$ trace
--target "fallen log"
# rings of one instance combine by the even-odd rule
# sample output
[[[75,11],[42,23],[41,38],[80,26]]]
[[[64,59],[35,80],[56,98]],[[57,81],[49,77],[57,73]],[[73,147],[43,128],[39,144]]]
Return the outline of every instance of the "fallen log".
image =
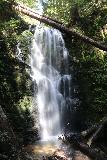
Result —
[[[73,134],[69,135],[64,135],[64,139],[61,140],[66,143],[66,142],[70,144],[70,146],[71,144],[73,148],[76,149],[80,150],[80,151],[89,157],[94,160],[107,160],[107,156],[103,153],[101,152],[100,154],[99,150],[97,150],[88,146],[88,145],[82,142],[79,142],[75,135],[71,135]]]
[[[90,139],[89,139],[87,144],[90,146],[91,146],[91,145],[93,142],[93,140],[94,142],[96,138],[101,131],[104,126],[101,124],[96,131],[91,137]]]
[[[103,151],[102,148],[100,149],[98,149],[90,147],[93,142],[96,142],[94,141],[98,139],[96,138],[99,138],[102,132],[102,131],[107,123],[107,117],[104,117],[100,122],[92,126],[88,129],[84,131],[79,134],[73,133],[71,133],[67,135],[66,134],[61,137],[59,137],[59,140],[62,140],[64,143],[71,144],[73,148],[77,149],[84,153],[85,154],[89,157],[96,160],[96,159],[99,160],[107,160],[107,156],[105,155],[107,155],[105,151],[105,149],[103,146]],[[87,140],[88,138],[88,143],[85,142],[87,142],[86,138]],[[102,150],[102,152],[100,151]]]
[[[98,146],[102,151],[103,152],[107,155],[107,146],[106,148],[103,144],[99,144]]]
[[[18,5],[23,9],[25,9],[35,14],[36,13],[37,15],[41,15],[32,9],[20,3],[15,3]],[[46,18],[55,22],[59,24],[63,25],[63,23],[58,21],[58,20],[45,16],[47,15],[42,15],[42,17]]]
[[[85,138],[91,136],[89,135],[93,134],[93,132],[95,132],[97,130],[98,126],[98,124],[96,124],[92,126],[86,130],[81,132],[81,136]]]
[[[97,128],[98,129],[94,132],[96,133],[93,133],[93,134],[89,140],[87,144],[90,146],[93,142],[94,141],[96,140],[103,129],[105,124],[107,124],[107,118],[104,117]]]
[[[93,125],[87,129],[83,131],[80,133],[83,138],[84,136],[84,138],[90,135],[90,134],[94,134],[92,133],[97,130],[100,125],[105,125],[107,122],[107,118],[105,117],[103,117],[101,121],[100,119],[100,122]]]
[[[102,44],[101,43],[101,42],[96,41],[90,38],[79,33],[73,29],[66,28],[64,25],[58,22],[56,22],[48,17],[46,17],[42,15],[40,15],[34,11],[31,11],[31,9],[28,10],[28,8],[25,9],[23,6],[23,8],[19,5],[17,4],[16,4],[12,5],[12,7],[13,9],[22,13],[26,15],[39,21],[51,26],[61,31],[62,32],[63,32],[69,35],[70,36],[74,36],[74,37],[79,39],[83,41],[88,44],[92,45],[104,51],[107,51],[107,46]]]

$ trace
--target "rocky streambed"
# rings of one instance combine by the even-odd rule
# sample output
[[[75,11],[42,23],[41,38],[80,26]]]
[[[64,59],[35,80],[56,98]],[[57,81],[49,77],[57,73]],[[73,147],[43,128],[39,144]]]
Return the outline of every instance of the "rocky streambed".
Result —
[[[88,157],[79,151],[77,150],[75,150],[68,145],[66,144],[61,143],[63,142],[58,141],[57,143],[53,141],[54,142],[39,142],[35,144],[33,144],[27,145],[23,147],[21,157],[19,158],[26,160],[24,159],[29,160],[91,160]]]

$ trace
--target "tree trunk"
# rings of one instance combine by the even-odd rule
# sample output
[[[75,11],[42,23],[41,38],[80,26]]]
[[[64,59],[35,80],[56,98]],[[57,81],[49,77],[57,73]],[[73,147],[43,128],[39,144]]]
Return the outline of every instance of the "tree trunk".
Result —
[[[79,150],[89,157],[93,159],[94,160],[107,160],[107,156],[103,153],[101,153],[97,150],[88,146],[88,145],[84,143],[79,141],[76,136],[71,134],[72,135],[64,135],[64,139],[63,137],[62,140],[64,143],[71,144],[71,145],[74,149]]]
[[[107,118],[105,116],[99,124],[96,130],[93,134],[89,140],[87,144],[90,146],[96,139],[100,136],[101,132],[106,124],[107,124]]]
[[[35,14],[35,13],[38,15],[41,15],[35,12],[37,11],[35,11],[28,7],[19,3],[17,5],[24,9],[25,9]],[[53,19],[52,18],[45,16],[47,15],[42,15],[42,17],[46,18],[55,22],[59,24],[62,24],[63,26],[63,23],[58,21],[59,20]]]
[[[86,130],[81,132],[81,136],[84,138],[88,137],[94,133],[98,128],[98,124],[96,124],[92,126]]]
[[[34,11],[30,11],[32,10],[27,8],[29,7],[25,8],[27,7],[22,7],[21,5],[15,4],[11,7],[17,11],[18,11],[37,20],[53,27],[61,31],[62,32],[63,32],[69,35],[70,36],[74,36],[74,37],[79,39],[83,41],[88,44],[90,44],[104,51],[107,51],[107,46],[102,44],[101,43],[101,42],[96,41],[90,38],[79,33],[72,29],[67,28],[61,23],[55,20],[52,20],[52,19],[45,16],[40,15]]]

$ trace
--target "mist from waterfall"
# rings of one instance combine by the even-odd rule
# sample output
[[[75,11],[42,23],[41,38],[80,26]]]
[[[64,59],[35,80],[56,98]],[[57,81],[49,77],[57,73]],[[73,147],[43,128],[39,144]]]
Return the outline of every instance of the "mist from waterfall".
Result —
[[[45,140],[49,140],[52,137],[61,134],[61,113],[63,110],[63,108],[66,104],[66,100],[65,100],[67,96],[66,93],[67,87],[68,89],[69,88],[68,98],[70,96],[70,77],[71,76],[67,75],[68,66],[67,68],[68,63],[67,50],[65,47],[64,41],[60,32],[60,31],[46,27],[41,26],[43,25],[38,25],[35,30],[34,36],[32,41],[31,54],[31,63],[32,75],[32,79],[36,82],[37,88],[36,92],[34,94],[34,98],[37,98],[37,104],[39,112],[39,121],[41,129],[40,128],[41,139]],[[61,91],[61,85],[63,85],[63,94]],[[64,75],[60,73],[63,68]],[[69,85],[68,87],[66,86],[66,82],[68,86]]]

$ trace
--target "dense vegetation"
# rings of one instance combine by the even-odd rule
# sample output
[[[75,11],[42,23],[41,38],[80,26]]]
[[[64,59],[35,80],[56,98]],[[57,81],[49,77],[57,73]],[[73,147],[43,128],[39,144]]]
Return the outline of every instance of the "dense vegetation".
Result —
[[[22,63],[17,59],[16,54],[17,53],[16,48],[17,43],[20,41],[24,57],[24,61],[27,62],[28,52],[28,47],[32,37],[32,33],[28,31],[29,25],[26,21],[26,17],[22,15],[20,17],[19,14],[12,10],[11,5],[13,2],[13,0],[1,0],[0,3],[0,83],[0,105],[8,118],[11,125],[12,129],[15,133],[16,137],[20,137],[24,139],[20,142],[23,143],[26,139],[27,130],[33,126],[33,119],[30,114],[29,107],[31,106],[32,94],[32,89],[33,85],[30,79],[29,74],[29,68],[26,64]],[[73,74],[73,80],[78,86],[76,94],[80,100],[80,106],[75,109],[75,114],[80,113],[87,124],[93,123],[98,121],[107,115],[107,53],[72,37],[65,35],[64,36],[69,52],[70,66],[70,70]],[[103,0],[72,0],[74,1],[66,0],[57,0],[53,1],[49,0],[48,6],[44,1],[45,8],[44,13],[50,17],[58,20],[64,23],[68,28],[73,28],[79,32],[101,42],[103,44],[107,44],[107,2]],[[23,0],[23,4],[35,9],[36,4],[35,0]],[[22,2],[21,0],[17,0],[14,2]],[[3,135],[6,139],[5,133]],[[1,143],[2,139],[1,137],[0,142]],[[2,151],[5,153],[5,149]]]
[[[26,37],[22,32],[28,29],[28,24],[25,23],[16,13],[12,11],[10,0],[8,4],[7,1],[0,1],[0,108],[1,106],[8,119],[10,124],[10,126],[15,133],[16,131],[16,136],[24,135],[25,136],[26,129],[27,129],[29,125],[29,121],[31,121],[31,119],[29,115],[29,112],[27,108],[32,104],[30,104],[31,98],[31,83],[27,69],[26,69],[24,64],[23,64],[17,59],[16,54],[16,46],[20,38],[21,41],[22,39],[26,41]],[[10,141],[10,139],[14,136],[10,134],[5,134],[9,132],[5,124],[6,123],[0,122],[0,129],[4,123],[3,131],[0,134],[1,134],[0,143],[1,153],[2,151],[5,155],[8,150]],[[0,116],[0,120],[2,120],[2,117],[1,118]],[[3,144],[4,142],[4,147],[2,146]],[[1,116],[2,116],[2,112],[1,114],[0,112]],[[10,152],[12,152],[11,150],[10,148]]]
[[[106,115],[107,111],[107,105],[106,101],[107,97],[106,86],[107,77],[106,73],[107,69],[107,57],[106,52],[103,51],[89,45],[85,44],[79,40],[78,40],[73,37],[67,37],[65,38],[67,42],[66,44],[70,50],[70,56],[72,57],[74,70],[76,70],[75,75],[75,80],[79,85],[79,96],[82,103],[81,102],[81,107],[82,113],[84,112],[87,120],[97,120],[101,118]],[[90,1],[87,0],[73,1],[72,2],[68,0],[65,2],[64,0],[62,1],[49,1],[49,6],[46,12],[48,15],[58,20],[63,22],[67,26],[76,30],[81,33],[97,40],[97,41],[101,41],[101,43],[106,44],[107,40],[107,31],[106,27],[107,19],[107,5],[106,1],[101,0],[95,1],[94,0]],[[56,6],[57,3],[57,8]],[[71,43],[68,42],[70,41]]]

